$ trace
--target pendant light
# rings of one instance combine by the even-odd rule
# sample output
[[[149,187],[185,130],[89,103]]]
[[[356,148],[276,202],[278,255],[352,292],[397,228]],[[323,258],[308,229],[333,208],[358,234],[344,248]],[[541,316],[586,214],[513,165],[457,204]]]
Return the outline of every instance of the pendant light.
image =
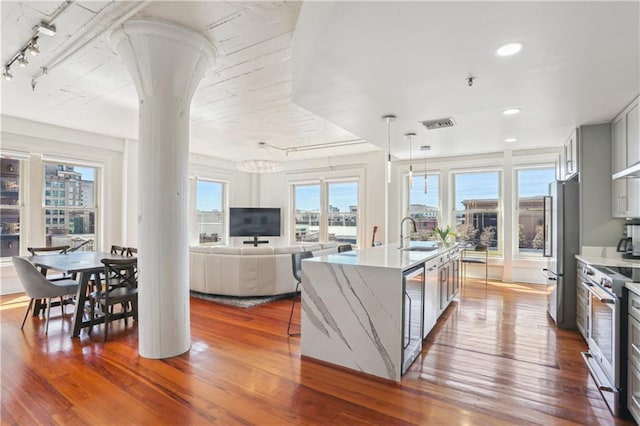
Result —
[[[425,153],[424,160],[424,192],[426,195],[428,191],[427,188],[428,181],[427,176],[427,152],[432,148],[428,145],[424,145],[419,148]]]
[[[407,133],[403,136],[409,140],[409,146],[410,154],[409,158],[410,162],[409,167],[409,190],[412,190],[413,186],[413,177],[412,156],[412,138],[416,136],[416,133],[412,132],[408,133]]]
[[[382,118],[387,122],[388,132],[388,150],[387,173],[387,183],[391,183],[391,152],[390,129],[390,125],[391,121],[395,120],[397,116],[390,114],[386,115],[385,114]]]

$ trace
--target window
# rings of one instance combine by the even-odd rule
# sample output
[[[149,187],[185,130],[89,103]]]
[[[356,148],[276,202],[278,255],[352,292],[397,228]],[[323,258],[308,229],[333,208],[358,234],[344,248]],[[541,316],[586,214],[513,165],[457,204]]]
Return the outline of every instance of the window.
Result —
[[[481,243],[487,245],[490,250],[496,252],[501,251],[501,244],[500,225],[501,221],[499,208],[500,204],[500,171],[481,171],[479,172],[464,172],[454,173],[454,209],[457,239],[462,242],[473,243]]]
[[[0,204],[0,222],[1,226],[0,241],[0,257],[8,257],[20,255],[20,207],[21,203],[20,182],[20,161],[15,159],[0,158],[0,183],[1,187]]]
[[[294,210],[295,226],[294,230],[295,242],[316,242],[320,241],[320,231],[319,227],[320,223],[320,184],[313,185],[294,185]]]
[[[46,229],[46,246],[68,245],[74,247],[80,246],[90,240],[96,241],[96,217],[97,213],[96,202],[96,178],[98,169],[94,167],[88,167],[70,164],[52,163],[45,163],[45,179],[44,188],[65,188],[67,182],[76,182],[76,193],[65,203],[65,191],[52,190],[52,191],[45,190],[43,204]],[[82,250],[91,250],[95,244],[85,244]],[[56,206],[57,210],[49,210],[46,206]]]
[[[294,242],[320,242],[333,241],[356,245],[358,240],[358,182],[353,180],[333,180],[310,184],[295,184],[292,189],[293,194]]]
[[[434,239],[434,229],[439,226],[440,218],[440,193],[439,188],[440,176],[436,174],[428,174],[426,181],[427,192],[425,189],[425,179],[424,174],[420,175],[413,175],[411,188],[409,191],[409,198],[408,215],[415,220],[418,233],[418,239],[425,240]]]
[[[328,200],[328,213],[327,217],[328,223],[328,240],[342,243],[357,244],[357,228],[358,206],[358,186],[357,182],[331,182],[327,184]]]
[[[518,254],[525,256],[542,256],[543,244],[544,240],[543,233],[543,197],[548,194],[549,187],[549,183],[555,180],[555,167],[546,167],[544,168],[529,168],[516,170],[517,188],[517,202],[518,220],[516,224],[517,228],[515,233],[518,237]]]
[[[196,184],[196,198],[197,220],[197,226],[200,244],[224,242],[225,216],[224,195],[224,183],[197,179]]]

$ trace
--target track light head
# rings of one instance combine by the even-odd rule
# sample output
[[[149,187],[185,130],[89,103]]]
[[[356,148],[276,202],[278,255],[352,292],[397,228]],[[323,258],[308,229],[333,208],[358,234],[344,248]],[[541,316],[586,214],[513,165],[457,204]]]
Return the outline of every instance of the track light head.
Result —
[[[10,81],[12,78],[13,80],[13,75],[10,71],[10,68],[5,67],[3,70],[3,71],[2,75],[5,80]]]
[[[39,54],[40,52],[39,45],[38,47],[37,41],[37,37],[33,39],[29,45],[28,44],[27,51],[33,56],[35,56]]]
[[[17,61],[19,66],[23,67],[23,68],[27,66],[29,62],[28,61],[24,53],[23,53],[18,57]]]

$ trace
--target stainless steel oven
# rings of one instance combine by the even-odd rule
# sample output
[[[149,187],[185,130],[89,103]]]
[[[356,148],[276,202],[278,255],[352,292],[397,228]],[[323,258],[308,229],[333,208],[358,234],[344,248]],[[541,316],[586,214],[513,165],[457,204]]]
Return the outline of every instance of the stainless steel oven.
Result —
[[[622,316],[623,307],[626,303],[624,288],[625,281],[630,281],[624,270],[614,267],[592,266],[585,266],[582,276],[582,282],[587,286],[589,294],[589,302],[588,335],[587,340],[589,351],[582,354],[592,376],[602,395],[613,414],[620,417],[624,411],[625,397],[626,345]]]

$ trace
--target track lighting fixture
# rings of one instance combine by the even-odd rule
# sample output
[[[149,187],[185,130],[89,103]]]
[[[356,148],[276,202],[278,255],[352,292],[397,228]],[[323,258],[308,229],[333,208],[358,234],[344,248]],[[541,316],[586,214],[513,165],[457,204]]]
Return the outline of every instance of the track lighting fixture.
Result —
[[[34,27],[32,35],[11,58],[4,66],[3,77],[7,80],[11,80],[13,76],[10,69],[13,64],[17,62],[20,67],[26,67],[29,63],[26,56],[28,54],[35,56],[41,52],[38,44],[38,40],[41,34],[43,34],[51,37],[56,34],[56,27],[52,24],[44,22],[41,22]],[[73,2],[66,2],[62,7],[58,9],[60,14]]]

